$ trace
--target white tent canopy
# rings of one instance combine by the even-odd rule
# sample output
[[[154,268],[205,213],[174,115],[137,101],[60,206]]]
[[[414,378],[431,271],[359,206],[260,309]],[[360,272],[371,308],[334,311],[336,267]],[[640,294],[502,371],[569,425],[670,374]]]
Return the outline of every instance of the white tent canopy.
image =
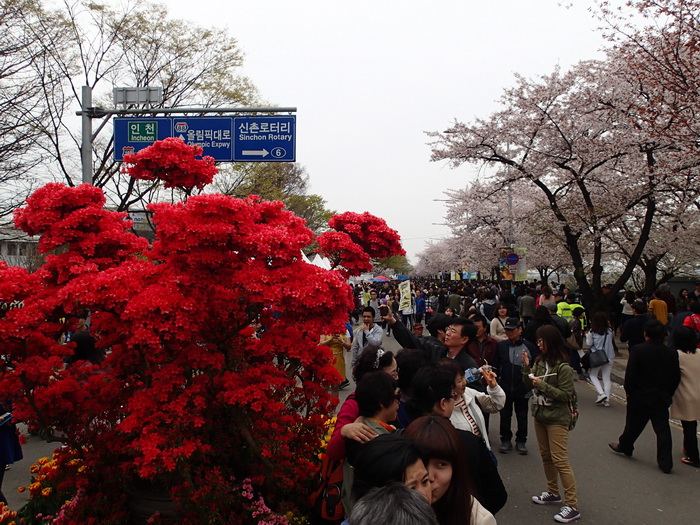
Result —
[[[331,269],[331,265],[329,261],[325,258],[320,255],[321,254],[316,254],[312,260],[309,262],[312,264],[319,267],[324,269],[329,270]]]

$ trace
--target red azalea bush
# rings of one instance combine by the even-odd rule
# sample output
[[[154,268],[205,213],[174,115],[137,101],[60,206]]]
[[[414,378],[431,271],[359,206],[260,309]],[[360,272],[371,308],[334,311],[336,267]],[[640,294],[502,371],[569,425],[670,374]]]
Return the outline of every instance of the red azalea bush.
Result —
[[[354,243],[362,247],[372,259],[383,259],[395,255],[405,255],[405,251],[400,246],[400,238],[397,232],[389,227],[383,219],[372,215],[367,212],[360,214],[351,212],[334,215],[329,221],[329,226],[337,231],[346,233]]]
[[[405,255],[405,251],[400,246],[400,238],[397,232],[389,227],[384,220],[366,212],[361,214],[350,212],[334,215],[329,221],[329,226],[335,230],[325,232],[318,237],[319,251],[332,261],[333,265],[346,275],[358,275],[363,272],[370,271],[372,267],[370,259],[382,259],[394,255]]]
[[[251,519],[241,495],[241,480],[247,479],[264,496],[266,505],[278,512],[293,510],[304,501],[305,483],[314,471],[314,456],[337,401],[329,393],[329,386],[339,380],[327,347],[318,347],[319,334],[341,331],[353,300],[340,272],[324,270],[303,261],[301,249],[313,242],[312,232],[279,202],[267,202],[253,196],[241,200],[216,194],[193,196],[183,203],[150,205],[157,234],[152,247],[129,231],[131,224],[123,214],[105,210],[101,190],[86,185],[70,188],[56,183],[40,188],[16,214],[16,225],[31,234],[41,234],[40,251],[47,254],[45,266],[34,273],[0,264],[0,301],[21,301],[24,306],[6,311],[0,321],[0,340],[7,361],[0,361],[0,390],[15,401],[15,415],[78,450],[84,467],[81,480],[74,480],[81,494],[62,510],[62,517],[73,523],[121,523],[125,518],[126,487],[146,482],[167,488],[180,503],[185,523],[248,523]],[[363,224],[382,225],[380,241],[352,220],[333,218],[352,240],[332,243],[348,274],[365,266],[346,262],[382,252],[402,253],[397,235],[380,220],[363,213]],[[66,369],[62,360],[73,352],[73,345],[58,343],[70,319],[87,313],[91,312],[91,333],[107,355],[99,366],[81,360]],[[157,174],[162,145],[157,144],[130,159],[136,172]],[[197,185],[197,176],[189,177],[202,167],[193,150],[179,159],[180,184]],[[344,245],[353,256],[344,257]]]
[[[198,160],[193,157],[202,155],[204,149],[195,145],[188,145],[178,138],[171,137],[155,143],[134,154],[128,154],[124,156],[125,167],[123,171],[133,177],[139,179],[164,182],[164,188],[179,188],[189,194],[193,188],[203,189],[206,185],[212,182],[214,176],[217,172],[214,159],[207,155]]]

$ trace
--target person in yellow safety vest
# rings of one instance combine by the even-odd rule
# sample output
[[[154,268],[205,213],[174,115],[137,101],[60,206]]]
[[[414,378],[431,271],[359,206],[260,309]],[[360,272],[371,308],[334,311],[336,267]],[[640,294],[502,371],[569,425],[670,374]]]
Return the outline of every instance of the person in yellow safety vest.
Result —
[[[582,308],[584,307],[577,302],[578,297],[574,293],[569,293],[564,300],[557,303],[557,315],[569,322],[575,317],[573,314],[573,309],[578,307]],[[585,316],[581,317],[582,328],[585,328]]]

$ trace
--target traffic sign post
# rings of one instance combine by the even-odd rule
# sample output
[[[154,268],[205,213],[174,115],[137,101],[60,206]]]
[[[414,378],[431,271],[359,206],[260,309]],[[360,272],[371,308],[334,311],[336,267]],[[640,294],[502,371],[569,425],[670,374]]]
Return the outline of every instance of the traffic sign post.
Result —
[[[179,138],[189,145],[197,145],[203,148],[203,155],[213,157],[216,162],[295,162],[296,135],[295,130],[296,116],[268,116],[202,117],[114,118],[114,157],[116,162],[123,162],[124,155],[137,152],[156,141],[171,137]]]
[[[517,264],[519,260],[519,256],[515,253],[510,252],[506,257],[506,261],[508,265],[513,266],[517,265]]]

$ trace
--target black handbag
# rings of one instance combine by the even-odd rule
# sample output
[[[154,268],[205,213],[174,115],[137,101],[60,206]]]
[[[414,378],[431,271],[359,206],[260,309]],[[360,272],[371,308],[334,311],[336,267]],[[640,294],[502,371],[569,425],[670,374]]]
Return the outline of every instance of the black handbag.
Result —
[[[603,349],[597,349],[591,348],[591,351],[589,353],[589,358],[590,368],[596,368],[601,366],[609,362],[609,359],[605,350],[605,346],[607,339],[608,332],[606,332],[604,339],[603,345]]]

